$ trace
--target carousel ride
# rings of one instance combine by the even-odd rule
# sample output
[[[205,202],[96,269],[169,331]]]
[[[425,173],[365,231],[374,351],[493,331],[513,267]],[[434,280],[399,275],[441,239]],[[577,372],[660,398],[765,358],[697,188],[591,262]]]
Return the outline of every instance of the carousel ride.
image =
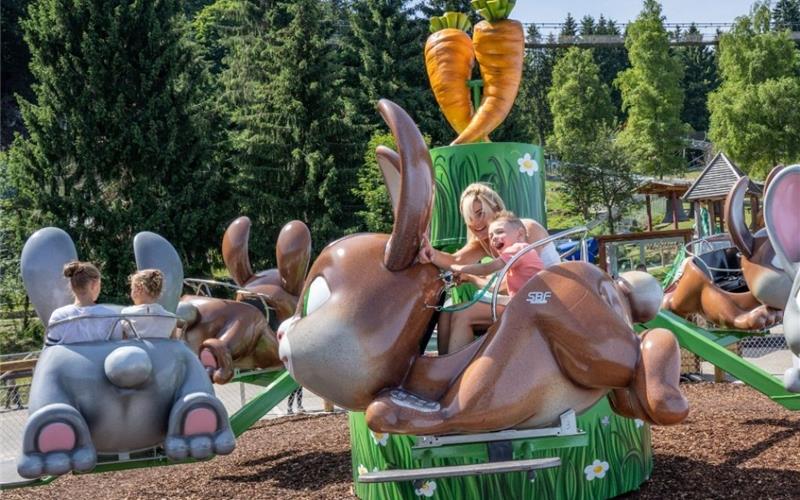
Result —
[[[380,146],[376,152],[394,208],[393,234],[351,234],[326,246],[309,269],[311,236],[303,222],[294,221],[283,227],[276,246],[277,269],[253,273],[248,254],[250,222],[245,216],[234,221],[224,235],[222,253],[233,284],[190,278],[194,293],[179,298],[184,273],[172,245],[151,232],[134,242],[137,267],[162,269],[169,283],[160,303],[183,321],[180,339],[134,339],[45,347],[36,372],[18,472],[39,485],[67,472],[103,471],[178,463],[232,452],[237,437],[300,384],[349,411],[355,491],[360,498],[408,498],[412,496],[530,498],[610,498],[638,488],[653,472],[650,425],[680,424],[689,409],[679,390],[680,343],[792,409],[800,409],[800,398],[728,351],[722,341],[769,328],[783,318],[787,341],[797,355],[800,345],[800,166],[789,167],[771,177],[765,205],[766,230],[752,234],[743,230],[740,187],[735,187],[728,201],[732,245],[693,255],[677,285],[665,295],[656,280],[645,273],[631,272],[615,278],[584,261],[558,263],[540,272],[519,291],[485,334],[461,350],[440,357],[425,352],[450,279],[434,266],[416,260],[423,238],[450,251],[464,241],[464,225],[458,213],[458,196],[467,185],[480,180],[495,186],[512,211],[545,224],[543,151],[536,145],[486,142],[511,109],[520,82],[524,39],[521,24],[508,18],[514,1],[474,1],[485,20],[468,36],[466,15],[450,13],[433,21],[425,62],[435,96],[457,136],[452,145],[428,150],[413,120],[396,104],[383,99],[377,107],[394,135],[398,151]],[[59,270],[77,254],[64,231],[48,227],[32,236],[23,253],[24,283],[41,320],[46,323],[52,310],[71,301]],[[212,383],[249,382],[264,386],[264,392],[230,418],[214,395]],[[697,314],[721,328],[705,330],[681,317]],[[786,388],[800,390],[800,368],[786,373]],[[229,288],[235,299],[211,296],[213,286]],[[554,238],[545,235],[522,252],[552,244]],[[469,81],[475,59],[484,82]]]

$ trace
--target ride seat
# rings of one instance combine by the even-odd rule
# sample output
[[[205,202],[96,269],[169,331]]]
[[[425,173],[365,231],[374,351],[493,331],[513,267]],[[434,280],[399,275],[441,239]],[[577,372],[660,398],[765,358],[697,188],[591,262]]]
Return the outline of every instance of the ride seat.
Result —
[[[735,247],[728,247],[714,250],[700,255],[693,259],[696,266],[700,268],[713,282],[717,286],[726,292],[735,293],[745,292],[749,290],[741,271],[741,256]]]

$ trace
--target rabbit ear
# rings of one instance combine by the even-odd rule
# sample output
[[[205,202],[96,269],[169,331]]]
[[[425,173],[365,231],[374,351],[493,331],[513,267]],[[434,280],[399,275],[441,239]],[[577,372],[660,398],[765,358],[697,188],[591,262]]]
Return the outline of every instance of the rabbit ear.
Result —
[[[397,218],[397,208],[400,194],[401,176],[401,163],[400,156],[393,150],[384,146],[378,146],[376,149],[376,155],[377,161],[383,175],[384,181],[388,191],[395,216]]]
[[[736,182],[727,197],[725,207],[725,214],[726,224],[732,240],[734,244],[744,257],[749,259],[752,255],[754,247],[754,238],[745,221],[744,208],[744,200],[747,188],[750,182],[748,176],[744,176]]]
[[[770,184],[765,197],[764,208],[765,221],[769,237],[774,249],[784,268],[791,276],[796,276],[800,271],[800,165],[793,165],[784,169],[776,175]]]
[[[392,131],[399,154],[401,181],[392,234],[384,253],[384,264],[390,271],[398,271],[410,266],[418,252],[422,238],[430,222],[433,199],[433,180],[430,154],[420,132],[408,114],[396,104],[386,99],[381,99],[378,104],[378,110]]]
[[[164,284],[161,295],[157,302],[172,313],[176,312],[183,284],[183,268],[179,255],[170,242],[158,234],[150,232],[140,232],[134,238],[133,245],[137,269],[159,269],[164,275]]]
[[[279,234],[276,246],[277,265],[284,290],[291,295],[298,296],[302,289],[305,277],[309,264],[311,252],[311,237],[309,229],[303,221],[295,220],[284,225]]]
[[[222,253],[224,262],[229,273],[238,286],[243,286],[253,277],[253,273],[249,258],[248,250],[249,234],[251,223],[250,219],[245,216],[241,216],[233,221],[226,230],[223,237],[222,248]]]
[[[38,316],[44,325],[48,324],[52,311],[74,301],[69,286],[69,280],[63,276],[63,268],[66,263],[77,260],[77,253],[73,241],[65,231],[54,227],[48,227],[39,230],[29,237],[24,246],[22,251],[20,264],[24,286]]]

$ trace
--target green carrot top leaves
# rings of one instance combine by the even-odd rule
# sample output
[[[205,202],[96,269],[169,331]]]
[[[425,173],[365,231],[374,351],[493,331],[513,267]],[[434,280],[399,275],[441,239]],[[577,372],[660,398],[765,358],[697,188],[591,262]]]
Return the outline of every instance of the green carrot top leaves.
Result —
[[[514,7],[516,0],[472,0],[471,3],[472,7],[483,17],[490,22],[501,21],[499,20],[507,19]]]
[[[471,27],[471,23],[467,14],[455,12],[446,12],[443,16],[437,17],[432,17],[430,21],[430,32],[433,33],[450,28],[457,29],[467,32]]]

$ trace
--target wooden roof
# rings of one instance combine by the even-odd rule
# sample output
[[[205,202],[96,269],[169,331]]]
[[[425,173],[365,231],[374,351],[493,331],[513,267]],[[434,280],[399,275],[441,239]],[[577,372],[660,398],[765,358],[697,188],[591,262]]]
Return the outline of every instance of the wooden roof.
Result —
[[[739,179],[745,175],[725,154],[720,152],[713,158],[683,196],[684,201],[697,201],[725,199],[733,186]],[[762,189],[750,180],[747,193],[757,196],[762,196]]]
[[[671,193],[675,193],[677,196],[681,196],[688,190],[692,183],[690,180],[678,179],[647,179],[636,189],[636,193],[670,197]]]

